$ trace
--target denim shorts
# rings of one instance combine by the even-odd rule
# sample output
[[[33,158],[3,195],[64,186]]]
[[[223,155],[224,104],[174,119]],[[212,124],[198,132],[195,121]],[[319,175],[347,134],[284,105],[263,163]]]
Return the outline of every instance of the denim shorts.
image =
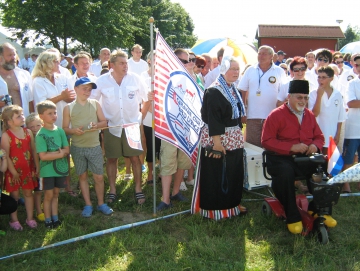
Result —
[[[344,139],[343,152],[342,156],[343,156],[344,163],[345,165],[349,164],[353,164],[354,156],[357,150],[358,154],[360,154],[360,139]],[[359,159],[358,160],[359,162]]]

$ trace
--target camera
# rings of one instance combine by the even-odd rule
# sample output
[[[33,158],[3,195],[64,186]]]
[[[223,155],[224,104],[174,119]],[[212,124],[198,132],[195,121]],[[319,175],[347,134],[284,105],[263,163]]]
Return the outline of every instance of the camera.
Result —
[[[8,106],[13,104],[12,101],[12,97],[10,95],[6,94],[7,95],[3,95],[5,96],[1,98],[0,101],[5,102],[5,105]]]

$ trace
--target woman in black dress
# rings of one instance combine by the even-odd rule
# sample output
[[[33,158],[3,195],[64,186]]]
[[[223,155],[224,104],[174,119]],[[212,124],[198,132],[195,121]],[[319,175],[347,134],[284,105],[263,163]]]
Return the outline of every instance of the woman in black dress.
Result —
[[[205,124],[201,132],[201,143],[200,161],[197,171],[197,178],[195,186],[192,204],[192,213],[200,212],[202,216],[216,220],[232,217],[248,211],[240,204],[242,196],[244,174],[243,153],[244,141],[241,129],[241,117],[245,117],[245,109],[240,94],[233,83],[238,79],[240,70],[238,61],[233,57],[224,57],[221,64],[220,74],[216,81],[205,91],[201,112],[202,118]],[[211,146],[214,152],[205,149],[207,146]]]

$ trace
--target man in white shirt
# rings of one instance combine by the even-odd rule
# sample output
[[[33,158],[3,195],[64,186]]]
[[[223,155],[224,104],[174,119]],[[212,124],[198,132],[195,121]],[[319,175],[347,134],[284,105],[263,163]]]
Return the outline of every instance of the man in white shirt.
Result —
[[[205,85],[205,89],[207,89],[216,79],[219,76],[220,72],[220,65],[219,65],[214,68],[204,77]],[[217,57],[218,63],[221,63],[224,53],[225,49],[223,48],[221,48],[217,53]],[[213,68],[214,64],[215,60],[213,58],[211,64]]]
[[[128,66],[129,72],[133,72],[139,75],[141,75],[141,73],[148,70],[148,66],[147,62],[141,59],[142,54],[143,50],[142,46],[138,45],[140,44],[135,44],[132,48],[131,50],[132,58],[131,57],[128,61]]]
[[[357,75],[354,79],[350,80],[346,93],[345,98],[348,108],[348,119],[346,120],[345,131],[345,136],[342,156],[344,160],[344,165],[343,170],[347,169],[353,165],[355,153],[357,150],[359,158],[360,150],[360,121],[359,123],[360,115],[360,55],[354,57],[352,65],[356,69]],[[345,192],[351,192],[350,188],[349,183],[344,183],[342,190]],[[358,187],[360,188],[360,184]]]
[[[312,52],[308,52],[307,54],[306,52],[305,58],[307,62],[308,67],[306,68],[310,71],[314,68],[315,64],[315,54]]]
[[[8,88],[8,93],[12,98],[12,103],[20,106],[23,108],[25,117],[27,117],[30,113],[34,111],[32,91],[32,80],[29,72],[16,67],[15,57],[16,55],[16,49],[9,43],[5,43],[0,46],[0,75],[6,83]]]
[[[350,62],[353,67],[353,68],[348,69],[344,70],[342,74],[340,75],[339,80],[338,87],[339,85],[339,90],[344,97],[348,88],[349,82],[355,78],[359,75],[358,71],[354,64],[355,64],[354,59],[355,57],[360,56],[360,54],[356,53],[358,54],[353,54],[351,57]]]
[[[247,69],[238,86],[238,87],[243,93],[243,99],[244,103],[247,108],[246,131],[246,141],[261,148],[261,136],[263,123],[271,111],[276,108],[277,96],[285,79],[285,74],[282,68],[275,65],[272,61],[274,53],[273,47],[265,46],[261,46],[258,51],[258,63],[252,66]]]
[[[109,61],[110,55],[110,49],[106,48],[102,48],[100,51],[100,53],[99,57],[100,61],[94,62],[90,67],[90,72],[92,73],[97,77],[99,77],[101,75],[102,65],[104,62]]]
[[[70,77],[68,81],[68,85],[69,89],[74,90],[74,87],[75,83],[79,78],[84,77],[88,77],[91,81],[95,83],[97,79],[97,77],[93,75],[93,74],[89,72],[90,66],[90,57],[91,57],[89,53],[82,51],[81,50],[74,58],[74,65],[76,69],[76,72]]]
[[[140,125],[150,105],[147,95],[148,90],[146,84],[141,77],[134,73],[128,72],[128,57],[126,53],[120,50],[116,50],[110,56],[109,65],[112,70],[97,79],[96,83],[97,89],[92,90],[91,97],[101,101],[103,110],[109,126],[115,126],[136,123]],[[145,196],[142,191],[141,184],[142,173],[141,172],[141,164],[139,156],[143,151],[129,147],[128,139],[136,139],[125,133],[125,129],[121,127],[117,127],[104,130],[105,155],[107,159],[106,167],[110,188],[107,198],[109,204],[115,203],[117,198],[116,193],[115,181],[116,179],[118,158],[122,156],[130,158],[134,175],[135,187],[135,202],[142,205],[145,201]],[[139,101],[144,100],[144,116],[142,114],[139,109]],[[136,132],[137,137],[136,140],[140,140],[140,128]]]
[[[30,67],[31,58],[30,60],[29,55],[27,52],[24,56],[24,58],[20,60],[20,62],[18,66],[19,68],[29,71]]]

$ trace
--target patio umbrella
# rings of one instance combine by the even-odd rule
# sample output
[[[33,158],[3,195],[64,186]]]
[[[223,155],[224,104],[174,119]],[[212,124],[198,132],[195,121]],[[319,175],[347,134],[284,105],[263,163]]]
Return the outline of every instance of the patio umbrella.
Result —
[[[257,62],[257,52],[256,48],[252,45],[246,42],[237,42],[229,38],[216,38],[218,39],[198,40],[196,44],[190,49],[197,55],[205,53],[208,53],[213,56],[216,56],[218,50],[223,47],[225,48],[225,55],[232,55],[239,58],[240,60],[246,64],[253,64]]]
[[[340,50],[341,53],[349,53],[351,54],[360,53],[360,41],[355,41],[357,42],[352,42],[347,44],[343,47]]]

